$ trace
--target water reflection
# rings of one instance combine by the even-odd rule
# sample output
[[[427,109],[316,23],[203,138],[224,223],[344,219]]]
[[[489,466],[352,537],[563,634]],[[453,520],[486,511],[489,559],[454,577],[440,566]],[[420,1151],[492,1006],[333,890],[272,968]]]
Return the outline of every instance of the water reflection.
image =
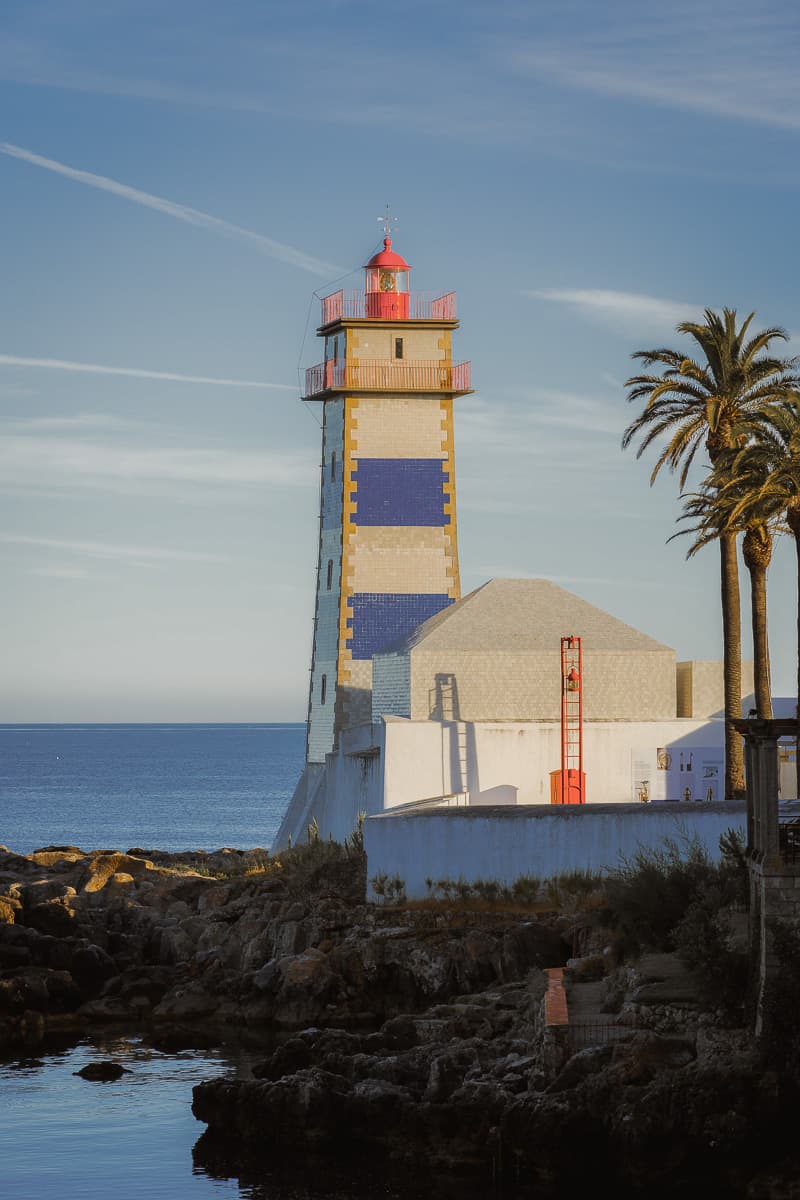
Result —
[[[46,1052],[0,1062],[0,1156],[5,1194],[33,1197],[39,1200],[115,1199],[204,1200],[209,1197],[235,1197],[242,1194],[236,1181],[216,1179],[191,1169],[191,1149],[202,1129],[191,1115],[191,1090],[197,1082],[225,1073],[248,1077],[253,1053],[188,1049],[168,1054],[141,1039],[108,1035],[58,1047],[49,1045]],[[114,1082],[89,1082],[74,1074],[88,1064],[111,1059],[129,1070]]]
[[[222,1049],[185,1045],[173,1035],[166,1041],[144,1040],[110,1032],[78,1041],[48,1042],[45,1050],[0,1060],[0,1160],[3,1166],[3,1195],[51,1200],[233,1200],[405,1200],[430,1194],[430,1189],[398,1185],[353,1164],[299,1162],[293,1175],[262,1164],[237,1178],[237,1170],[196,1145],[204,1128],[191,1114],[192,1089],[196,1083],[224,1074],[241,1079],[252,1078],[252,1065],[265,1057],[265,1046],[227,1046]],[[89,1064],[112,1060],[128,1070],[116,1081],[91,1082],[74,1074]]]

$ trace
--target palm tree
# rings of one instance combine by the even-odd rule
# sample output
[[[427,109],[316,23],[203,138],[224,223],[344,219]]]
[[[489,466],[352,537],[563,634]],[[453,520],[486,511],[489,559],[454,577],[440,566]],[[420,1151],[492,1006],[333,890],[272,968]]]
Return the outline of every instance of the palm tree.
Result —
[[[772,356],[769,352],[771,342],[788,337],[781,328],[770,328],[747,337],[754,313],[749,314],[737,329],[736,310],[725,309],[720,315],[706,308],[703,322],[682,322],[676,331],[692,338],[701,352],[700,362],[667,347],[633,353],[648,368],[657,366],[661,372],[636,375],[626,381],[629,402],[645,401],[644,408],[624,432],[622,444],[625,449],[641,434],[637,457],[663,438],[667,439],[650,476],[652,483],[665,464],[673,471],[680,468],[679,481],[682,492],[697,452],[704,445],[713,468],[726,452],[744,445],[759,411],[766,405],[791,397],[800,381],[792,372],[796,361]],[[742,742],[732,723],[741,713],[741,627],[736,532],[724,531],[720,535],[726,764],[725,786],[726,798],[741,797],[744,787]]]
[[[749,521],[758,516],[766,521],[782,518],[794,540],[797,565],[797,630],[798,634],[797,695],[800,699],[800,396],[765,407],[757,437],[736,454],[732,469],[739,483],[740,495],[732,511],[732,519]],[[800,709],[798,709],[798,735],[800,735]]]
[[[765,479],[757,478],[753,464],[741,475],[735,467],[739,460],[736,450],[722,456],[714,469],[704,481],[700,492],[686,495],[682,519],[695,519],[697,524],[679,532],[695,534],[695,539],[687,554],[687,558],[724,534],[744,532],[742,548],[743,559],[750,578],[751,618],[754,658],[754,677],[756,708],[758,718],[769,719],[772,715],[770,663],[767,622],[766,577],[772,554],[776,513],[755,501],[756,490]],[[757,442],[751,442],[741,455],[759,446]]]

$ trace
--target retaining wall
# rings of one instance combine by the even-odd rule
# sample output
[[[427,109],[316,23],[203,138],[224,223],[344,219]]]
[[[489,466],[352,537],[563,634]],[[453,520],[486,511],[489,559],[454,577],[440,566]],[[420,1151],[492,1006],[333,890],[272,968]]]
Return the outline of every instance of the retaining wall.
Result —
[[[732,827],[744,834],[745,804],[718,802],[713,803],[622,804],[557,807],[545,805],[431,809],[410,813],[387,811],[368,817],[364,824],[365,847],[368,858],[368,880],[382,873],[403,879],[408,899],[424,899],[430,894],[425,879],[495,880],[509,885],[525,874],[545,879],[574,869],[606,873],[641,848],[661,845],[668,837],[684,843],[695,836],[715,860],[719,857],[719,837]]]

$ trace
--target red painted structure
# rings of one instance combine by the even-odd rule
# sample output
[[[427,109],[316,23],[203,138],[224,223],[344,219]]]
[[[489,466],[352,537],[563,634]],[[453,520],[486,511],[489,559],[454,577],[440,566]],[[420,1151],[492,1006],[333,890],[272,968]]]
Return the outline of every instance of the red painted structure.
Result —
[[[551,804],[584,804],[586,800],[586,784],[583,766],[582,732],[583,708],[582,647],[580,637],[573,635],[561,638],[561,770],[551,772]]]
[[[391,236],[384,237],[384,248],[370,259],[365,267],[366,277],[365,293],[367,317],[393,320],[409,318],[409,264],[398,254],[392,250]]]
[[[321,299],[321,323],[322,327],[341,319],[361,319],[380,316],[380,305],[376,301],[374,293],[341,289]],[[428,291],[404,293],[408,301],[407,310],[403,319],[443,321],[456,321],[456,292],[441,294]]]

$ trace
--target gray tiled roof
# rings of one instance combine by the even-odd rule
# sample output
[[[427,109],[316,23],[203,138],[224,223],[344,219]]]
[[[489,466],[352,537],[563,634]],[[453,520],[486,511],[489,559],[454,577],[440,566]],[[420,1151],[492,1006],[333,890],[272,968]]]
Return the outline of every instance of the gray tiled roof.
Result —
[[[581,636],[592,652],[647,651],[667,651],[672,649],[546,579],[493,579],[425,622],[403,641],[392,648],[394,652],[418,648],[422,650],[557,651],[560,637],[570,635]]]

